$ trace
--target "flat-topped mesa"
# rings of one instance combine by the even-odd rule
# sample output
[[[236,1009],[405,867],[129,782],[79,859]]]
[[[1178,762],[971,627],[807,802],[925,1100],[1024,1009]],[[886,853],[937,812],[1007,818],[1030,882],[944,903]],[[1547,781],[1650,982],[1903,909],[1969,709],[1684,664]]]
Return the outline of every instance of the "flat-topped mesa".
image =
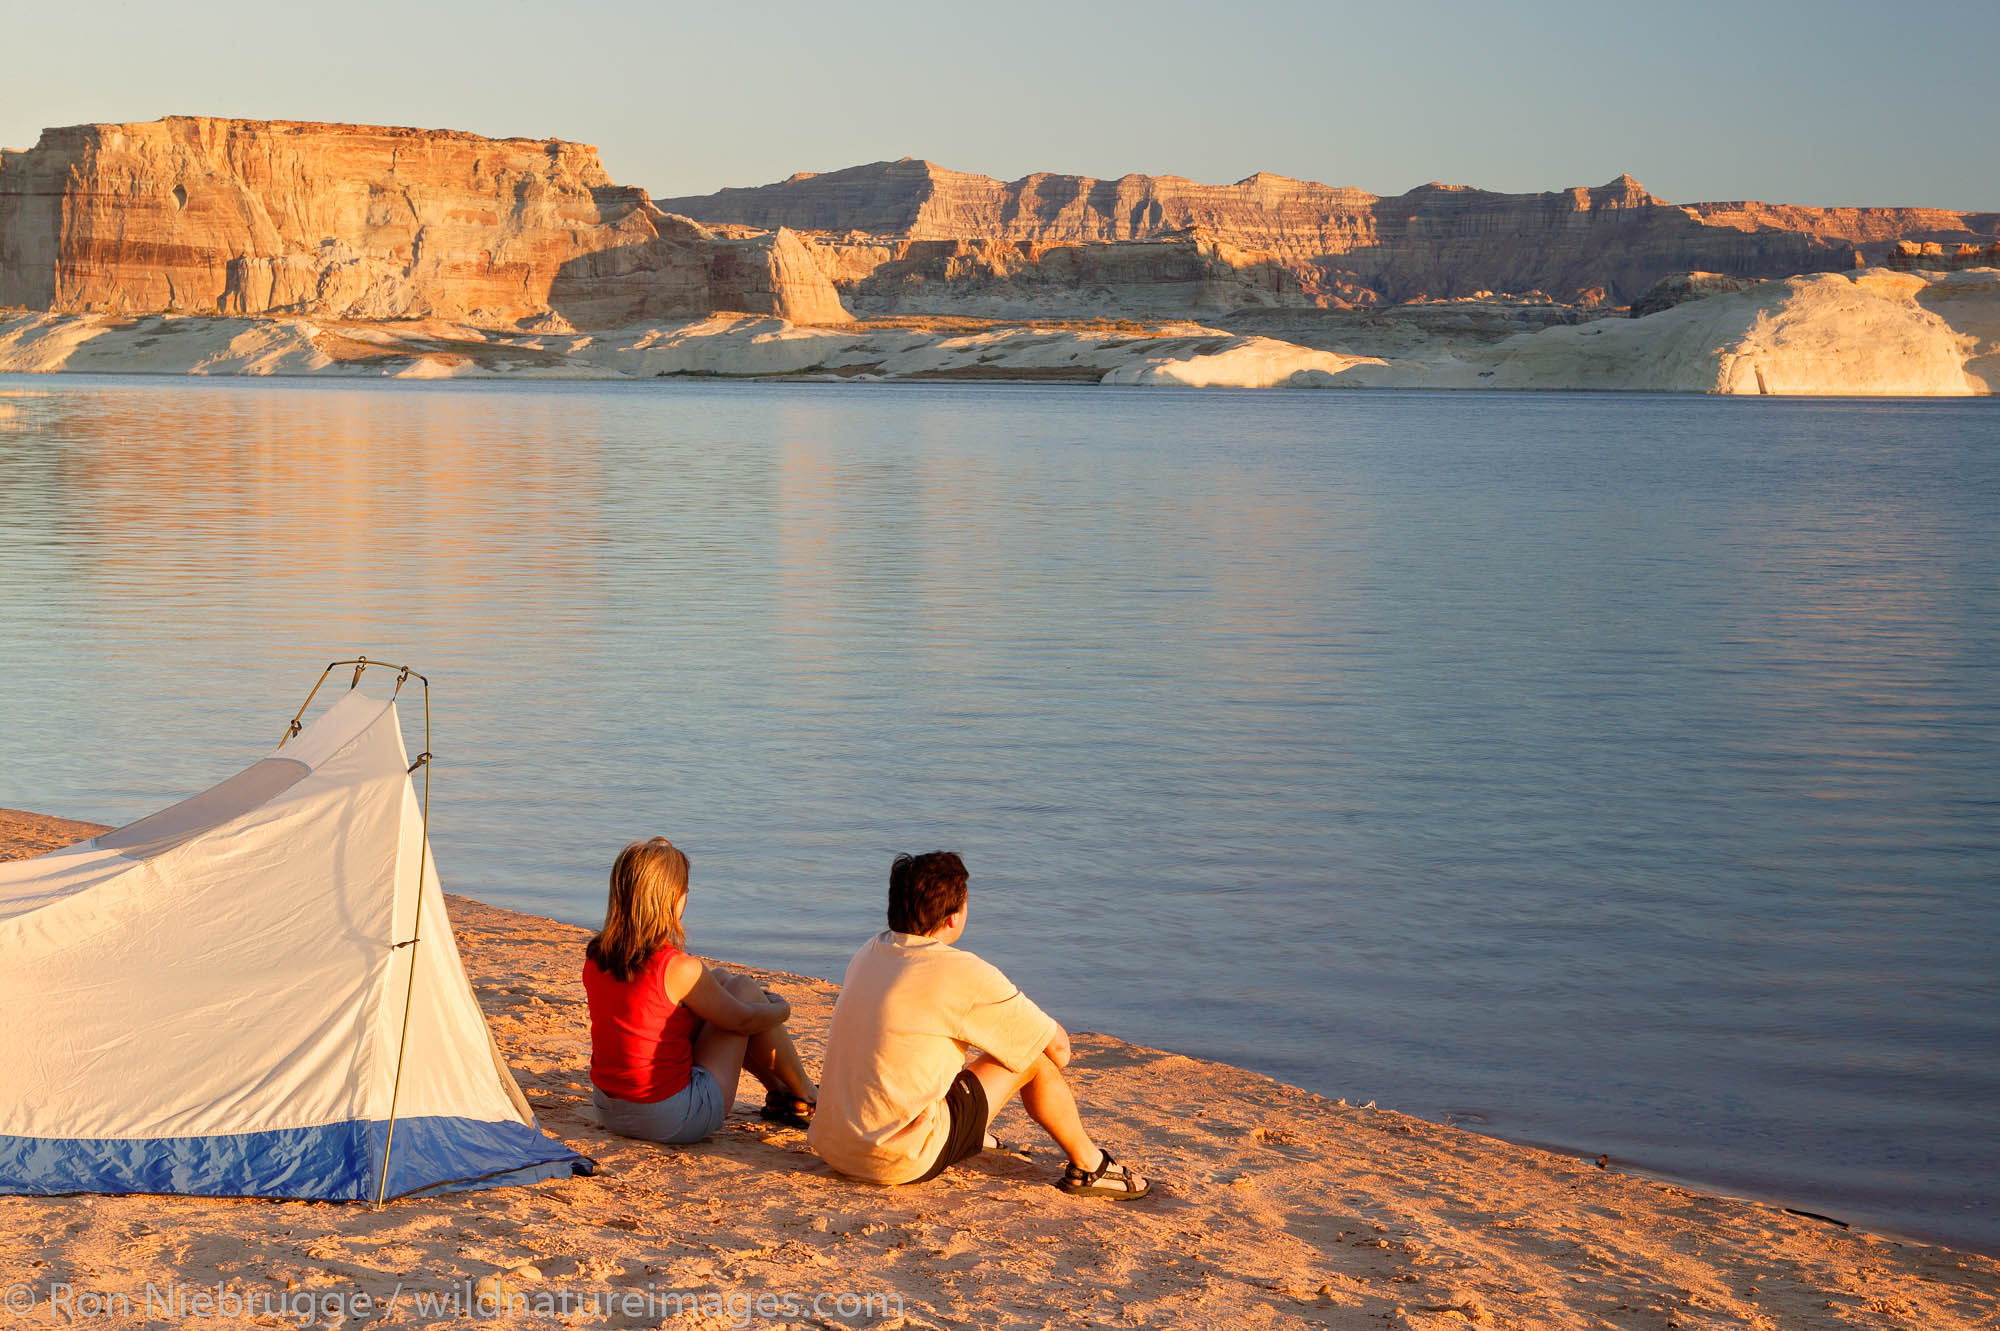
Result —
[[[818,232],[813,249],[824,259],[845,243],[880,245],[891,240],[1007,241],[1042,246],[1154,240],[1196,226],[1223,243],[1285,266],[1306,298],[1323,304],[1367,304],[1539,291],[1571,304],[1626,304],[1666,274],[1699,269],[1749,279],[1852,268],[1857,259],[1882,263],[1897,240],[1986,245],[2000,237],[2000,216],[1933,209],[1820,209],[1745,203],[1677,206],[1657,198],[1627,174],[1598,187],[1513,195],[1435,182],[1390,198],[1261,172],[1230,185],[1205,185],[1175,177],[1124,176],[1114,180],[1037,173],[1009,183],[905,159],[661,203],[669,210],[706,223],[733,222]],[[849,257],[834,276],[843,285],[862,281]]]
[[[170,116],[146,123],[81,125],[45,131],[34,150],[0,154],[0,304],[71,312],[293,314],[352,319],[444,318],[487,327],[605,327],[731,309],[821,323],[846,319],[837,294],[789,233],[723,234],[656,208],[643,190],[613,184],[591,146],[555,140],[495,139],[458,131]]]

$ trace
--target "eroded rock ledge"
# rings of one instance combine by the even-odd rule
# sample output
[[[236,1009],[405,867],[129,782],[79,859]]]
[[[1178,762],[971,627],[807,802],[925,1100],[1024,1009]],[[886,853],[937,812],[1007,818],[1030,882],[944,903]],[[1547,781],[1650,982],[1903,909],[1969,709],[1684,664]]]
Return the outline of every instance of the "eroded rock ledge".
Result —
[[[504,331],[451,322],[0,313],[0,372],[96,371],[118,373],[392,376],[415,378],[647,379],[676,376],[772,376],[857,380],[1036,380],[1129,386],[1590,390],[1799,395],[1976,395],[2000,391],[2000,269],[1914,274],[1875,268],[1743,284],[1689,282],[1678,303],[1642,318],[1576,319],[1568,308],[1487,301],[1442,302],[1383,311],[1267,310],[1215,321],[882,319],[837,326],[803,326],[772,316],[718,314],[698,319],[645,321],[591,333]]]

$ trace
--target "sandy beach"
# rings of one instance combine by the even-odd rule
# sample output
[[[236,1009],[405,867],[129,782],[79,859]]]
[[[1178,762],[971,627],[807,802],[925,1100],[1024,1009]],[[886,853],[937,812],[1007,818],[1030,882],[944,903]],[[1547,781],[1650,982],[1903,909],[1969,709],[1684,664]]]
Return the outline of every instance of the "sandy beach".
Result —
[[[1710,1195],[1371,1107],[1324,1098],[1239,1069],[1090,1034],[1079,1035],[1072,1081],[1099,1140],[1158,1180],[1155,1196],[1127,1207],[1072,1199],[1050,1187],[1062,1160],[1015,1106],[995,1126],[1028,1154],[987,1154],[927,1185],[887,1191],[839,1178],[807,1151],[803,1133],[761,1121],[747,1092],[721,1134],[694,1148],[661,1147],[609,1136],[592,1121],[587,1080],[588,1042],[578,965],[586,930],[452,896],[452,923],[487,1019],[545,1129],[601,1163],[599,1176],[369,1208],[357,1205],[140,1196],[0,1197],[0,1326],[339,1325],[1055,1327],[1086,1326],[1981,1328],[2000,1324],[2000,1260],[1834,1226],[1762,1203]],[[801,1048],[815,1064],[837,987],[728,960],[790,998]],[[0,859],[30,856],[101,831],[89,823],[0,809]]]

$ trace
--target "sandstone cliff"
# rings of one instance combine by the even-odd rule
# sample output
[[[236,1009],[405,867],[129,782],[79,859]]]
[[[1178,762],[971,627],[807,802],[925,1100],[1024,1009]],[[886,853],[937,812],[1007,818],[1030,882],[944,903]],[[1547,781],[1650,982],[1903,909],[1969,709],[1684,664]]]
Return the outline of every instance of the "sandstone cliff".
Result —
[[[1814,209],[1743,203],[1673,205],[1655,197],[1627,175],[1598,188],[1518,196],[1434,183],[1391,198],[1264,174],[1222,187],[1171,177],[1126,176],[1113,181],[1037,174],[1008,183],[905,159],[704,196],[663,200],[661,206],[694,219],[825,233],[814,252],[889,241],[1007,242],[1042,247],[1111,241],[1138,242],[1197,227],[1216,241],[1281,263],[1316,303],[1372,305],[1490,293],[1541,294],[1584,306],[1626,304],[1666,274],[1696,270],[1752,279],[1843,269],[1884,259],[1898,241],[1988,245],[2000,236],[2000,216],[1929,209]],[[868,280],[850,263],[829,272],[848,291]]]
[[[2000,241],[1983,248],[1969,243],[1947,246],[1936,243],[1898,241],[1887,256],[1885,262],[1888,267],[1902,271],[1959,271],[1976,268],[2000,268]]]
[[[1017,240],[887,240],[804,233],[809,251],[855,313],[866,315],[954,315],[1011,318],[1052,314],[1219,313],[1273,307],[1301,307],[1315,304],[1293,272],[1268,254],[1237,249],[1196,227],[1147,240],[1047,245]]]
[[[358,319],[446,318],[494,328],[530,323],[600,327],[731,309],[819,322],[845,319],[837,294],[796,239],[783,231],[715,230],[658,210],[642,190],[613,184],[589,145],[383,127],[173,117],[140,124],[99,124],[47,130],[33,150],[0,154],[0,304],[73,312],[299,313]]]

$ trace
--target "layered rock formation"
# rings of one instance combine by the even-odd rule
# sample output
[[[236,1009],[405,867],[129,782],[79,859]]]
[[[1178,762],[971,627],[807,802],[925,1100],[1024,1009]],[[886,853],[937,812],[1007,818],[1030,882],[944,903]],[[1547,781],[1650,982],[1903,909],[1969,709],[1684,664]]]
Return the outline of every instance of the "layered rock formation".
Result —
[[[1642,318],[1707,296],[1732,293],[1752,284],[1752,280],[1705,272],[1675,273],[1662,277],[1631,303],[1629,313],[1632,318]]]
[[[1040,175],[1008,183],[904,160],[657,205],[641,190],[614,184],[587,145],[395,128],[188,118],[48,130],[33,151],[0,153],[0,303],[87,318],[13,321],[5,359],[19,367],[106,367],[173,334],[170,362],[192,372],[380,372],[379,338],[406,348],[400,372],[570,372],[595,355],[586,336],[562,351],[508,337],[680,325],[722,310],[777,318],[787,330],[872,315],[1038,320],[1079,315],[1203,320],[1199,348],[1137,349],[1129,328],[1063,331],[1067,351],[1045,364],[1041,330],[932,361],[874,342],[824,366],[839,373],[1123,377],[1133,382],[1312,382],[1545,387],[1563,384],[1724,391],[1989,392],[1997,379],[1988,327],[2000,288],[1971,270],[2000,264],[2000,215],[1917,209],[1802,209],[1751,203],[1667,205],[1626,176],[1598,189],[1514,196],[1433,184],[1391,199],[1263,174],[1226,187],[1135,175],[1112,181]],[[674,361],[646,342],[659,371],[772,372],[771,354],[822,356],[789,333],[744,333],[755,354],[710,331],[673,335]],[[193,315],[239,321],[195,337],[182,321],[127,335],[131,315]],[[1624,333],[1575,326],[1627,305],[1652,328]],[[1875,267],[1816,286],[1773,280],[1885,261],[1916,280]],[[955,335],[930,327],[924,346],[948,349]],[[426,321],[452,330],[428,351]],[[480,342],[467,329],[510,335]]]
[[[1545,293],[1560,303],[1624,306],[1666,274],[1697,270],[1752,280],[1882,261],[1898,241],[1988,245],[2000,236],[2000,216],[1929,209],[1815,209],[1740,202],[1676,206],[1654,197],[1628,175],[1599,188],[1517,196],[1433,183],[1393,198],[1260,173],[1229,186],[1204,185],[1174,177],[1127,176],[1113,181],[1038,174],[1007,183],[905,159],[706,196],[665,199],[660,206],[703,222],[728,222],[824,233],[814,250],[823,256],[846,245],[850,262],[828,269],[845,291],[868,281],[852,264],[852,252],[897,241],[1007,242],[1042,247],[1115,241],[1143,242],[1197,227],[1216,241],[1283,266],[1316,303],[1372,305],[1490,293]]]
[[[1966,243],[1950,246],[1899,240],[1886,257],[1887,266],[1902,271],[1959,271],[1976,268],[2000,268],[2000,241],[1982,248],[1975,244]]]
[[[75,312],[293,313],[355,319],[445,318],[483,326],[598,327],[735,309],[818,323],[845,319],[837,294],[796,238],[783,230],[713,229],[660,211],[641,189],[615,185],[589,145],[382,127],[175,117],[150,123],[85,125],[46,131],[33,151],[0,153],[0,304]]]
[[[1247,309],[1308,306],[1314,303],[1292,271],[1266,254],[1239,250],[1196,227],[1147,240],[1049,245],[1017,240],[881,240],[806,233],[807,247],[857,315],[920,314],[1012,318],[1057,313],[1115,315],[1167,312],[1215,314]]]

